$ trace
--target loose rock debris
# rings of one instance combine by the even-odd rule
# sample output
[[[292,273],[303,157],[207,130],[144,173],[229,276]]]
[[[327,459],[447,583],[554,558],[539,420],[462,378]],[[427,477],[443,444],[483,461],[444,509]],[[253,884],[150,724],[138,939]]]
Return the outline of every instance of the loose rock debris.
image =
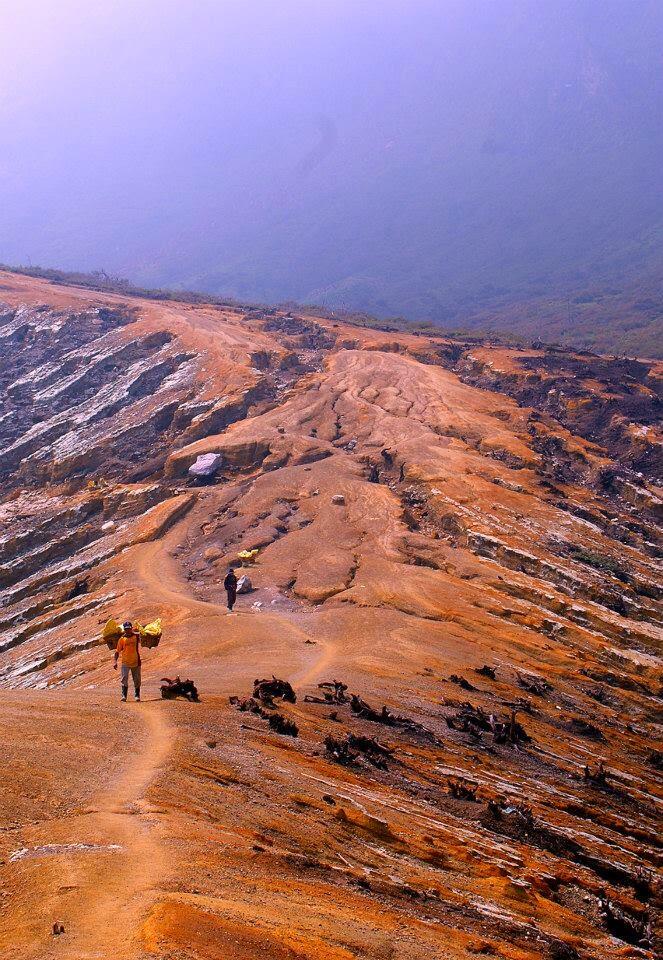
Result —
[[[384,704],[379,712],[369,705],[359,696],[353,694],[351,697],[350,706],[353,713],[363,719],[393,727],[400,727],[417,732],[426,734],[432,737],[435,736],[421,724],[407,717],[392,714]]]
[[[604,895],[600,900],[600,907],[607,929],[614,935],[623,941],[632,945],[642,947],[646,949],[652,946],[652,921],[647,912],[640,915],[636,915],[629,912]]]
[[[550,960],[579,960],[579,955],[576,949],[563,941],[554,941],[550,944],[549,951]]]
[[[89,582],[87,578],[83,578],[81,579],[77,579],[71,587],[64,593],[63,600],[66,602],[89,592]]]
[[[537,696],[545,696],[552,688],[551,684],[543,678],[530,675],[526,675],[519,673],[517,675],[518,683],[529,692]]]
[[[271,712],[258,700],[254,697],[246,698],[240,698],[236,696],[231,696],[228,702],[242,712],[249,712],[268,722],[270,727],[274,732],[287,736],[298,737],[299,733],[299,729],[296,723],[277,712]],[[273,707],[273,701],[269,700],[272,707]]]
[[[486,664],[479,668],[475,668],[475,672],[480,675],[485,676],[493,680],[497,679],[496,678],[496,668],[490,666]]]
[[[478,789],[478,785],[466,780],[462,778],[450,778],[448,782],[449,792],[456,799],[468,800],[473,802],[477,802],[476,794]]]
[[[296,723],[277,712],[270,715],[268,719],[270,728],[275,732],[287,736],[298,737],[299,729]]]
[[[510,802],[504,797],[490,798],[487,804],[487,808],[491,815],[497,819],[504,817],[511,817],[518,821],[528,829],[534,828],[534,818],[531,806],[520,802]]]
[[[516,711],[512,710],[508,720],[500,720],[493,714],[489,714],[480,707],[475,707],[468,702],[462,705],[461,709],[453,716],[445,716],[445,721],[450,729],[470,734],[474,739],[481,740],[483,732],[491,732],[495,743],[501,744],[506,743],[516,746],[520,743],[526,743],[531,742],[531,738],[516,718]]]
[[[453,674],[449,677],[449,681],[459,686],[464,690],[472,692],[478,689],[467,680],[463,677],[455,674]]]
[[[608,778],[608,773],[605,769],[603,761],[599,761],[596,769],[593,773],[588,763],[584,768],[583,773],[585,781],[597,786],[605,787],[609,787]]]
[[[571,732],[579,735],[585,737],[599,741],[605,741],[605,737],[602,732],[598,727],[582,718],[573,717],[569,722],[568,728]]]
[[[340,705],[350,701],[346,694],[348,688],[347,684],[334,680],[319,683],[318,687],[322,692],[322,697],[318,697],[311,695],[307,695],[303,698],[305,702],[326,704],[335,704]]]
[[[327,753],[332,760],[344,766],[350,766],[356,763],[359,757],[358,753],[352,751],[347,740],[342,740],[334,737],[329,733],[324,740],[324,745]]]
[[[373,738],[349,734],[344,741],[329,734],[325,738],[324,743],[326,751],[332,760],[344,766],[351,766],[362,760],[379,769],[388,770],[387,759],[392,756],[393,750],[381,744]]]
[[[646,868],[641,866],[636,871],[633,884],[635,892],[639,899],[645,902],[650,900],[654,893],[655,880],[653,872]]]
[[[198,691],[193,681],[189,679],[182,681],[178,675],[175,679],[162,678],[161,695],[162,699],[175,699],[181,696],[191,702],[199,702],[199,696]]]
[[[261,701],[268,706],[273,705],[273,700],[277,698],[293,704],[296,703],[297,697],[290,683],[272,676],[271,679],[254,680],[254,684],[253,697]]]

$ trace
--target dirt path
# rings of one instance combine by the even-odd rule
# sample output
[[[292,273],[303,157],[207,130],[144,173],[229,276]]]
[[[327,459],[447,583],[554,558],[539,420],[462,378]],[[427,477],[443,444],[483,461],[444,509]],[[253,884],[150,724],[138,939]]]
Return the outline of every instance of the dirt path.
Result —
[[[96,846],[95,853],[66,852],[57,866],[63,893],[55,894],[44,908],[65,922],[66,933],[30,955],[30,960],[60,957],[69,960],[133,959],[142,954],[137,937],[143,920],[158,895],[159,886],[169,874],[163,843],[167,831],[158,810],[151,809],[146,797],[149,786],[167,760],[177,729],[165,703],[148,700],[132,711],[132,720],[138,715],[145,728],[138,734],[140,741],[128,750],[124,773],[102,793],[83,817],[74,818],[67,831],[71,844],[84,842]],[[187,585],[169,551],[197,521],[195,510],[160,539],[138,546],[133,558],[136,581],[151,603],[169,606],[179,624],[177,632],[187,647],[191,630],[218,618],[229,616],[223,604],[198,600],[186,593]],[[332,659],[332,649],[322,642],[314,648],[308,646],[300,664],[289,674],[294,683],[303,684],[318,680]],[[168,645],[153,662],[161,666],[182,655],[176,637],[171,634]],[[240,639],[233,636],[229,643],[215,650],[215,656],[231,656],[231,646]],[[286,617],[294,622],[299,619],[295,613]],[[241,617],[253,617],[252,613],[242,612]],[[260,614],[261,622],[269,615]]]
[[[135,937],[161,883],[167,878],[168,866],[161,843],[162,826],[158,811],[151,808],[146,798],[149,786],[165,762],[171,748],[173,731],[158,701],[136,705],[126,732],[131,737],[120,773],[96,793],[87,809],[60,820],[46,821],[29,835],[18,870],[22,880],[25,917],[14,947],[0,953],[1,958],[28,960],[107,960],[130,960],[141,954]],[[51,929],[54,920],[64,923],[65,934],[53,937]],[[107,713],[102,722],[114,722]],[[18,946],[25,937],[28,942]]]
[[[104,845],[121,848],[103,858],[108,861],[101,871],[94,870],[92,880],[84,889],[70,920],[70,932],[59,945],[58,956],[82,959],[112,956],[116,960],[135,955],[134,934],[150,904],[156,887],[166,872],[165,858],[159,842],[158,814],[152,810],[145,798],[146,791],[169,753],[172,731],[158,703],[144,703],[141,708],[141,719],[146,723],[140,748],[135,751],[124,773],[100,799],[95,811],[90,813],[92,831],[104,838]]]
[[[207,498],[202,496],[196,506],[161,538],[138,545],[134,557],[135,578],[150,602],[173,606],[176,616],[188,624],[188,634],[196,633],[204,645],[204,637],[210,634],[213,621],[221,621],[225,642],[225,653],[229,654],[231,647],[240,641],[234,634],[235,619],[229,621],[225,604],[207,600],[199,600],[187,593],[188,582],[183,579],[177,563],[169,553],[190,530],[198,528],[210,511]],[[324,671],[333,662],[334,650],[328,643],[318,640],[314,647],[307,647],[301,663],[289,671],[289,679],[301,685],[318,681]],[[301,627],[303,616],[298,612],[279,611],[278,619]],[[167,663],[177,651],[176,644],[169,640],[169,651],[163,650]],[[254,616],[252,610],[238,609],[235,615],[241,617]],[[222,655],[221,649],[217,646],[214,654]],[[261,612],[259,617],[263,620],[269,615]]]

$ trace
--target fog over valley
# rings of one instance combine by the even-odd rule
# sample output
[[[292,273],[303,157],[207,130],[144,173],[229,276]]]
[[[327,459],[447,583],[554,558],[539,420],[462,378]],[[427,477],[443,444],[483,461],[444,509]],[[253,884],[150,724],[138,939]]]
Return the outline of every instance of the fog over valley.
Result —
[[[662,5],[654,0],[559,0],[545,4],[528,0],[417,0],[413,2],[329,0],[155,2],[99,4],[31,0],[0,13],[3,77],[0,90],[0,262],[120,273],[138,284],[190,288],[264,302],[296,301],[438,322],[450,328],[488,325],[656,354],[661,330],[661,262],[663,210]]]

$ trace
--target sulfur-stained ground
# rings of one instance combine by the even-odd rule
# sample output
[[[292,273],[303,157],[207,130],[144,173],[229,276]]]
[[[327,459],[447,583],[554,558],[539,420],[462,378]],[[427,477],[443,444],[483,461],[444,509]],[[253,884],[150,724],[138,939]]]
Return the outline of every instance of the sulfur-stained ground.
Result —
[[[1,283],[2,386],[10,409],[0,421],[0,467],[6,492],[0,505],[0,725],[5,759],[0,770],[0,957],[39,960],[230,958],[553,958],[653,957],[660,942],[661,679],[659,366],[648,362],[625,371],[602,359],[362,329],[328,319],[137,300],[60,287],[4,273]],[[164,640],[144,656],[143,702],[123,704],[100,626],[110,616],[165,620]],[[230,704],[230,697],[251,698],[255,678],[288,679],[298,698],[266,708],[297,724],[297,738],[276,733],[263,716]],[[248,573],[254,588],[228,613],[221,581],[239,550],[260,550]],[[381,760],[351,744],[349,765],[338,764],[324,743],[329,738],[373,738],[389,752]],[[199,453],[223,455],[217,483],[196,487],[186,472]],[[201,703],[160,700],[161,677],[192,677]],[[323,682],[337,680],[347,687],[338,704],[324,701]],[[352,708],[352,693],[389,720],[378,722]]]

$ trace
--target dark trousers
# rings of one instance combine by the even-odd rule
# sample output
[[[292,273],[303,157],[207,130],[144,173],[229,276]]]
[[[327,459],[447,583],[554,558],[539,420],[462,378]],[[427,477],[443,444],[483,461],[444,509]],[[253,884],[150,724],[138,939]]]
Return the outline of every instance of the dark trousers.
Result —
[[[227,596],[227,605],[229,610],[232,610],[236,600],[237,592],[236,588],[226,588]]]

